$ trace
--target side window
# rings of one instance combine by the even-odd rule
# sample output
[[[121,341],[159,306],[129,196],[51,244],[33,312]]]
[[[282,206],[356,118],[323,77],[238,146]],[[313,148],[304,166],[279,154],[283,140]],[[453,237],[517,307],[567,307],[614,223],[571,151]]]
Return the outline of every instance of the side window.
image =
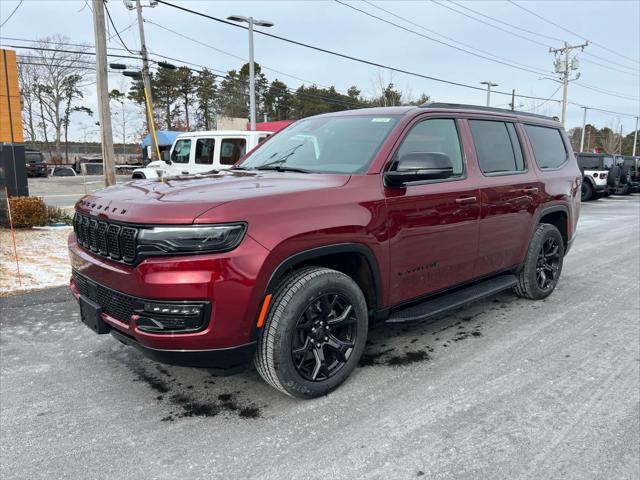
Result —
[[[406,136],[403,140],[396,155],[396,160],[409,153],[420,152],[431,152],[444,153],[450,157],[453,167],[453,172],[454,176],[461,176],[464,170],[460,142],[454,119],[429,119],[416,124]]]
[[[191,146],[191,139],[179,139],[176,143],[172,152],[171,157],[172,162],[177,163],[188,163],[190,154]]]
[[[589,156],[579,155],[577,158],[578,164],[581,168],[590,170],[599,168],[599,157]]]
[[[523,171],[524,165],[521,147],[516,134],[513,124],[499,121],[475,120],[468,120],[474,142],[479,163],[482,172],[487,174],[498,173],[509,173]]]
[[[210,165],[213,163],[213,159],[215,146],[215,139],[209,138],[204,138],[200,139],[197,139],[196,143],[195,160],[195,164],[203,164]]]
[[[561,166],[566,162],[568,157],[565,145],[560,132],[558,129],[531,125],[525,125],[525,129],[530,140],[536,162],[541,169],[557,168]]]
[[[268,138],[269,135],[263,135],[265,136],[260,136],[258,140],[258,143],[261,143]]]
[[[234,165],[246,152],[246,139],[233,139],[227,138],[222,140],[221,144],[220,159],[220,163],[223,165]]]

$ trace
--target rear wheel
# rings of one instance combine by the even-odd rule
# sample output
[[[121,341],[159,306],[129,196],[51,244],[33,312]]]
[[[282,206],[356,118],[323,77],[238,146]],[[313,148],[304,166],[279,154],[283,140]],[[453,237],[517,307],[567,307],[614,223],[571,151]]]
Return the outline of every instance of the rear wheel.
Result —
[[[627,183],[620,185],[620,187],[616,190],[615,194],[618,195],[627,195],[631,193],[631,185],[628,183]]]
[[[365,346],[368,328],[368,316],[365,298],[357,284],[349,277],[337,271],[324,268],[310,267],[295,272],[283,280],[274,294],[272,303],[259,339],[255,359],[257,369],[261,376],[275,388],[291,396],[302,398],[313,398],[327,394],[344,382],[356,366]]]
[[[588,181],[583,180],[582,184],[581,195],[581,201],[588,201],[592,199],[593,195],[593,188],[590,182]]]
[[[562,269],[564,253],[564,244],[561,234],[555,226],[548,224],[540,224],[536,229],[523,265],[518,275],[518,283],[514,289],[518,296],[536,300],[545,298],[551,294],[557,285]]]

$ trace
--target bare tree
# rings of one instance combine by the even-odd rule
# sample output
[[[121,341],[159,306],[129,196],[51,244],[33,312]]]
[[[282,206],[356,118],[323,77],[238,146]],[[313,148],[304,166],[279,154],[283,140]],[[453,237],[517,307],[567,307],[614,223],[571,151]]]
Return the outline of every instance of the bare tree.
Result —
[[[18,69],[21,99],[23,107],[23,129],[26,134],[27,140],[33,143],[37,142],[36,128],[37,124],[37,104],[36,87],[38,79],[37,67],[32,60],[32,56],[21,56],[18,59]]]
[[[32,57],[34,66],[36,70],[35,97],[38,101],[41,120],[45,141],[48,145],[47,127],[50,126],[54,137],[54,153],[59,156],[63,130],[68,119],[64,111],[71,111],[72,107],[69,101],[69,79],[78,76],[85,78],[90,70],[89,63],[81,53],[71,53],[69,50],[86,51],[89,46],[68,48],[69,39],[64,36],[56,35],[39,40],[37,44],[38,49]],[[82,90],[78,80],[74,84],[74,98],[82,98]]]
[[[620,139],[620,135],[615,131],[619,130],[620,121],[619,118],[616,122],[612,121],[609,127],[605,127],[600,130],[600,142],[602,147],[606,153],[615,153],[615,152],[619,145]]]

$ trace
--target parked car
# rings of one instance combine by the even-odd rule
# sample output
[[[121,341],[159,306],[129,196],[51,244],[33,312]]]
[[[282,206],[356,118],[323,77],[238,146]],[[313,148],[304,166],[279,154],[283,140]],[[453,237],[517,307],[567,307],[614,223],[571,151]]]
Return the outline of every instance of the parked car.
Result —
[[[44,160],[43,154],[39,150],[25,148],[25,156],[27,175],[29,177],[47,177],[47,164]]]
[[[627,156],[623,156],[620,163],[621,173],[620,185],[615,193],[618,195],[627,195],[635,191],[640,190],[640,176],[638,175],[640,163],[640,157]]]
[[[272,132],[258,131],[204,131],[202,132],[190,132],[179,135],[170,150],[169,158],[150,162],[145,168],[138,168],[133,171],[132,179],[140,179],[194,174],[217,170],[229,169],[245,154],[267,138]]]
[[[261,376],[275,388],[293,397],[314,398],[337,388],[354,370],[364,350],[369,326],[376,321],[392,324],[422,321],[509,288],[522,298],[537,300],[548,297],[558,284],[564,259],[572,244],[579,215],[581,175],[562,124],[551,118],[493,108],[433,103],[418,107],[373,108],[333,113],[302,119],[273,137],[231,169],[202,175],[133,182],[91,193],[77,202],[73,233],[69,237],[73,295],[79,300],[82,321],[100,335],[108,333],[161,362],[232,370],[253,360]]]
[[[50,175],[56,177],[77,176],[76,172],[72,166],[56,166],[51,168],[51,170]]]
[[[587,201],[599,198],[604,195],[608,195],[615,192],[620,185],[621,169],[613,155],[597,153],[589,153],[583,152],[576,154],[577,163],[583,175],[581,191],[581,201]]]

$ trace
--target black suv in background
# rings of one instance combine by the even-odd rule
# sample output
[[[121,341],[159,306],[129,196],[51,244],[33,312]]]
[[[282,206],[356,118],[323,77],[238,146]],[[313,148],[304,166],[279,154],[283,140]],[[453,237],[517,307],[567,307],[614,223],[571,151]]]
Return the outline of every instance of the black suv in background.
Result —
[[[621,175],[621,183],[616,192],[617,195],[626,195],[640,190],[640,176],[639,172],[640,164],[640,157],[636,156],[624,156],[620,158],[620,164],[622,172]]]
[[[44,159],[43,155],[40,151],[33,149],[25,149],[25,156],[27,175],[30,177],[47,177],[47,165]]]

